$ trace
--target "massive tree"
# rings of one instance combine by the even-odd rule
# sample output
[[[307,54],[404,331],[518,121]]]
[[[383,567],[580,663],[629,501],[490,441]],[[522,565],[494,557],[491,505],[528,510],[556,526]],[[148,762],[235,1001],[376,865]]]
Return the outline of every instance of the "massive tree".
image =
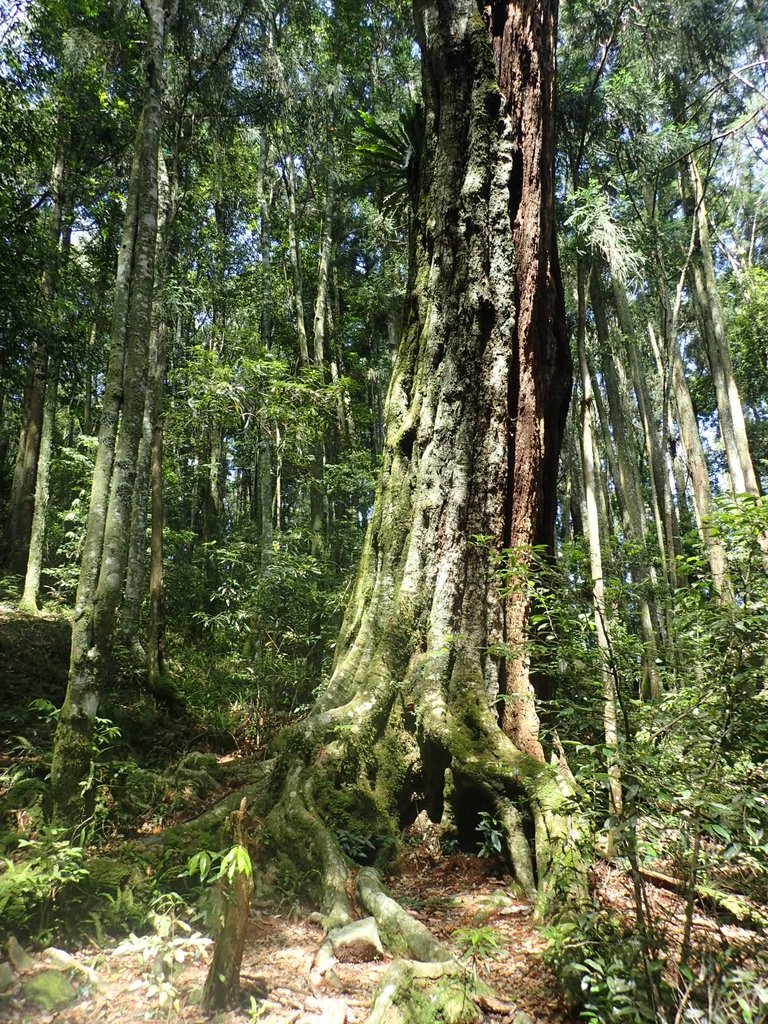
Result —
[[[272,780],[274,804],[266,825],[273,842],[321,867],[325,920],[334,924],[349,918],[345,861],[327,822],[367,819],[378,850],[423,808],[448,831],[471,836],[480,810],[491,810],[503,826],[507,850],[520,884],[532,895],[559,862],[557,846],[574,841],[562,814],[569,791],[567,770],[544,759],[525,637],[529,612],[527,577],[534,546],[552,544],[558,459],[570,393],[571,369],[556,250],[553,194],[556,2],[550,0],[480,3],[475,0],[414,0],[417,31],[423,55],[425,125],[410,281],[403,331],[389,391],[382,471],[354,590],[342,626],[332,678],[306,720],[277,740]],[[535,834],[535,867],[528,838]]]

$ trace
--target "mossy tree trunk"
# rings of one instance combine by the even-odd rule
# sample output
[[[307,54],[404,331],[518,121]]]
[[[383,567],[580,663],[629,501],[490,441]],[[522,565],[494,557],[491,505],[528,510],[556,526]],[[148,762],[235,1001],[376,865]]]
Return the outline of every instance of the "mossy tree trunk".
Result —
[[[165,519],[163,473],[165,384],[169,327],[167,306],[165,298],[161,307],[163,315],[158,320],[156,331],[157,349],[152,367],[152,378],[149,385],[153,393],[153,415],[150,460],[150,498],[151,520],[150,546],[149,609],[147,632],[147,667],[150,686],[155,691],[160,690],[165,670],[165,642],[164,557],[163,528]],[[160,162],[160,184],[162,201],[165,207],[164,218],[161,278],[166,283],[170,264],[170,234],[178,208],[178,146],[177,142],[172,180],[169,180],[162,156]],[[180,136],[177,122],[176,139]]]
[[[267,832],[272,842],[321,872],[324,909],[328,923],[341,924],[349,915],[345,859],[329,824],[342,813],[366,823],[379,854],[419,810],[471,838],[481,809],[497,816],[518,881],[532,895],[568,846],[575,871],[578,828],[562,813],[572,793],[567,774],[544,760],[525,643],[529,599],[525,587],[502,594],[492,553],[514,546],[524,567],[530,562],[530,545],[552,543],[556,471],[572,381],[553,228],[554,54],[557,6],[549,0],[529,0],[480,6],[473,0],[415,1],[423,64],[426,127],[411,281],[402,336],[388,395],[382,472],[354,590],[340,634],[332,679],[305,722],[278,739]],[[528,839],[535,829],[535,864]]]
[[[176,210],[176,181],[170,184],[164,155],[159,152],[158,221],[156,245],[153,320],[148,353],[148,377],[132,504],[130,541],[120,619],[120,625],[124,644],[136,654],[139,663],[149,660],[140,638],[141,611],[146,589],[147,524],[151,490],[153,486],[153,461],[156,457],[157,425],[162,416],[157,404],[162,401],[164,389],[166,339],[168,315],[166,289],[170,263],[170,237]]]
[[[99,438],[73,622],[69,676],[66,698],[58,719],[52,763],[52,788],[55,819],[72,827],[85,820],[87,783],[91,766],[93,725],[99,704],[116,612],[121,594],[129,546],[131,510],[147,383],[148,344],[151,327],[158,206],[157,173],[162,117],[162,82],[167,12],[162,0],[149,0],[143,5],[148,24],[143,107],[137,134],[116,278],[109,360],[105,382]]]

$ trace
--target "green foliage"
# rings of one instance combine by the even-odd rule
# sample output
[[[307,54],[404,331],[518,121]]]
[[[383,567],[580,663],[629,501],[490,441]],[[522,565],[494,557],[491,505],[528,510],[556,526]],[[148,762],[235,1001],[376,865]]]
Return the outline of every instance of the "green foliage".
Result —
[[[586,908],[545,929],[548,940],[546,959],[553,966],[564,992],[580,1012],[579,1019],[594,1024],[610,1024],[614,1021],[625,1021],[629,1024],[649,1024],[658,1020],[657,1007],[657,993],[663,982],[663,961],[658,958],[649,961],[644,940],[632,929],[623,930],[612,916],[596,907]]]
[[[47,829],[39,840],[21,839],[16,844],[22,856],[3,860],[3,871],[0,875],[0,913],[8,930],[23,937],[33,937],[42,944],[50,939],[63,924],[60,899],[63,889],[69,884],[85,878],[89,871],[84,867],[82,846],[72,844],[59,829]]]
[[[371,855],[376,853],[376,848],[369,835],[352,832],[343,828],[335,828],[334,833],[342,849],[350,859],[359,863],[368,863]]]
[[[27,939],[40,946],[93,933],[101,942],[106,934],[124,934],[127,927],[139,927],[145,923],[152,892],[152,884],[139,862],[111,857],[87,855],[82,845],[73,842],[60,830],[43,826],[37,838],[17,839],[14,853],[2,861],[4,871],[0,875],[0,914],[7,930],[23,940]]]
[[[458,928],[452,933],[452,940],[458,945],[460,952],[459,960],[470,967],[475,982],[481,973],[490,974],[490,961],[498,957],[501,951],[497,933],[489,926]]]
[[[415,212],[420,166],[424,143],[424,107],[417,103],[410,103],[394,122],[387,124],[381,123],[368,113],[362,110],[357,111],[360,122],[358,128],[359,140],[356,147],[356,153],[370,180],[378,184],[384,192],[380,203],[384,209],[396,213],[402,213],[408,206]]]
[[[632,917],[620,921],[598,906],[567,911],[551,930],[549,954],[565,990],[585,1020],[598,1024],[619,1019],[638,1022],[673,1019],[679,1008],[679,1020],[740,1021],[761,1010],[744,983],[740,950],[727,949],[715,966],[697,961],[686,939],[674,965],[663,955],[660,928],[642,894],[641,868],[659,866],[685,880],[688,914],[698,893],[713,893],[716,906],[761,926],[759,906],[768,897],[768,815],[764,758],[768,735],[765,717],[759,711],[765,701],[764,653],[768,639],[768,582],[762,568],[758,538],[766,526],[766,503],[744,497],[719,503],[710,523],[727,549],[735,603],[720,602],[710,582],[706,560],[692,542],[679,570],[688,583],[673,594],[656,593],[656,600],[670,603],[668,659],[659,666],[665,690],[656,701],[641,700],[640,654],[632,625],[638,584],[651,590],[651,580],[629,586],[616,566],[607,582],[607,625],[611,639],[610,668],[616,682],[621,728],[618,751],[624,798],[623,814],[610,816],[606,795],[608,757],[602,737],[601,656],[594,639],[586,569],[580,549],[566,550],[558,567],[537,566],[531,655],[549,666],[558,682],[558,701],[550,707],[551,725],[563,739],[579,788],[591,798],[588,807],[596,837],[610,829],[621,861],[636,882]],[[682,979],[677,988],[668,983],[674,966]],[[748,1012],[742,1019],[739,1000],[747,1000]]]
[[[247,877],[252,877],[252,866],[249,853],[243,846],[236,844],[225,853],[221,852],[217,853],[206,850],[201,850],[195,853],[189,860],[187,864],[187,873],[192,877],[198,877],[201,883],[208,881],[213,882],[223,878],[231,882],[236,874],[243,874]],[[218,872],[213,874],[212,869],[218,862]]]
[[[171,1013],[180,1011],[179,993],[176,984],[177,976],[185,964],[201,960],[213,941],[194,929],[186,918],[194,920],[195,915],[178,893],[170,892],[157,897],[149,916],[152,932],[141,936],[131,933],[115,950],[115,956],[130,955],[136,958],[143,969],[142,976],[147,998],[157,1005],[152,1015],[162,1015],[168,1017]]]
[[[631,232],[615,215],[604,192],[597,183],[592,183],[578,189],[569,197],[568,208],[570,212],[565,224],[574,229],[584,247],[601,253],[613,276],[622,283],[627,282],[638,276],[642,267],[642,255]]]
[[[90,486],[96,454],[97,438],[82,434],[73,446],[62,446],[57,452],[53,467],[51,486],[51,503],[57,514],[49,518],[46,539],[49,552],[43,589],[56,604],[69,605],[73,601],[77,586],[88,507]]]
[[[503,848],[503,829],[501,823],[488,812],[482,811],[479,815],[476,831],[479,837],[478,856],[486,858],[501,856]]]

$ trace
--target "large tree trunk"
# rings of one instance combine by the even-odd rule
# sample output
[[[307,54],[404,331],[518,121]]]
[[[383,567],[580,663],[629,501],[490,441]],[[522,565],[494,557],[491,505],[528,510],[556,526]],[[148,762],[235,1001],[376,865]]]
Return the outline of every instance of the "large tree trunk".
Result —
[[[72,630],[72,640],[67,694],[58,721],[52,764],[52,788],[55,818],[73,827],[82,822],[87,803],[86,792],[92,756],[92,732],[104,680],[115,615],[120,598],[128,552],[132,500],[147,383],[148,344],[151,325],[157,221],[157,172],[162,114],[162,82],[166,19],[162,0],[148,0],[144,7],[148,24],[144,103],[136,140],[120,256],[118,260],[109,362],[107,370],[97,453]]]
[[[556,258],[553,211],[554,55],[557,5],[549,0],[496,3],[481,10],[473,0],[415,1],[422,60],[426,123],[415,250],[404,328],[389,390],[382,472],[354,591],[342,626],[332,678],[307,720],[277,743],[276,804],[266,823],[272,838],[321,865],[327,920],[338,923],[349,915],[342,852],[323,820],[349,794],[358,815],[375,808],[374,840],[382,854],[390,837],[420,809],[471,841],[480,809],[491,810],[501,823],[510,859],[522,888],[533,894],[537,883],[524,822],[535,828],[538,880],[547,878],[557,846],[572,843],[574,834],[559,813],[571,788],[565,773],[544,761],[525,644],[528,613],[528,587],[514,587],[504,596],[497,572],[498,553],[513,546],[515,569],[530,567],[532,544],[551,545],[554,525],[556,470],[570,391],[571,371]]]

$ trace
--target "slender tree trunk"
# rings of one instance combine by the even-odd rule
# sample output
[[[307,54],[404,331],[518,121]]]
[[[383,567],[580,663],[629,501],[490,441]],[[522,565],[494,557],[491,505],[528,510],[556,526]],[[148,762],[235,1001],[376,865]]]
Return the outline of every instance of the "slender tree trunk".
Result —
[[[34,510],[23,594],[20,602],[19,609],[33,615],[38,613],[37,599],[39,591],[44,549],[46,519],[49,500],[49,484],[55,426],[59,377],[59,365],[57,357],[52,357],[49,361],[41,439],[38,462]]]
[[[697,249],[692,264],[693,292],[715,387],[722,435],[730,477],[735,493],[759,496],[760,490],[751,455],[742,404],[735,379],[725,329],[721,305],[715,277],[704,188],[695,158],[690,156],[689,167],[694,194],[697,231]]]
[[[584,523],[586,519],[586,508],[583,491],[583,473],[581,462],[580,446],[575,415],[572,408],[569,414],[566,432],[566,449],[568,461],[568,472],[570,484],[571,498],[570,511],[574,537],[584,537]]]
[[[262,402],[258,414],[258,446],[257,473],[259,492],[260,528],[260,556],[262,569],[267,569],[272,559],[273,547],[273,506],[274,498],[272,454],[273,447],[272,432],[266,408]],[[258,186],[260,225],[260,242],[262,290],[261,345],[264,352],[268,354],[271,350],[271,237],[270,204],[266,184],[269,144],[267,132],[264,128],[261,136]]]
[[[712,508],[712,494],[707,464],[677,339],[674,335],[668,334],[668,351],[671,368],[671,378],[679,427],[694,498],[694,508],[697,526],[709,562],[714,588],[722,601],[732,600],[725,550],[710,525],[709,518]]]
[[[619,325],[624,342],[624,353],[628,356],[633,387],[644,438],[647,459],[650,470],[650,480],[659,555],[670,589],[677,585],[676,572],[676,561],[679,548],[679,530],[673,497],[665,467],[663,448],[660,441],[645,373],[641,366],[638,351],[638,341],[624,287],[614,279],[613,284],[614,297]]]
[[[610,814],[615,817],[621,814],[623,803],[620,771],[616,756],[618,741],[616,694],[611,662],[611,652],[608,632],[597,498],[599,468],[594,459],[592,412],[594,393],[586,355],[586,310],[587,268],[580,256],[577,271],[578,312],[577,331],[579,361],[582,389],[582,461],[587,512],[586,533],[589,548],[595,630],[600,658],[603,687],[603,722],[606,751]],[[615,829],[609,828],[607,836],[607,852],[610,857],[616,853]]]
[[[150,386],[153,392],[153,416],[150,461],[150,490],[151,512],[149,604],[149,613],[147,633],[147,664],[150,687],[156,691],[164,674],[165,643],[164,639],[165,625],[163,580],[163,542],[164,508],[163,473],[164,402],[167,337],[168,330],[167,321],[159,322],[156,338],[156,352],[152,369],[153,375]]]
[[[300,359],[302,366],[309,366],[310,362],[303,296],[303,287],[297,228],[298,219],[296,201],[296,175],[294,154],[289,151],[286,155],[286,170],[285,183],[288,201],[288,223],[289,251],[293,276],[293,294],[297,325],[297,333]],[[283,133],[287,144],[287,133],[284,127]]]
[[[123,643],[134,652],[139,663],[143,662],[146,656],[140,637],[141,608],[145,591],[148,505],[150,485],[150,468],[154,415],[154,395],[151,388],[147,388],[146,392],[141,435],[139,443],[132,504],[129,549],[125,584],[120,615],[120,627]],[[152,331],[149,350],[148,375],[152,377],[157,356],[157,328]]]
[[[661,370],[666,394],[668,385],[673,393],[682,443],[692,487],[697,528],[710,566],[713,584],[721,601],[730,601],[732,597],[725,553],[717,536],[713,533],[709,521],[712,505],[712,496],[708,468],[683,363],[677,334],[678,316],[686,274],[684,267],[678,282],[674,304],[670,299],[664,255],[657,237],[656,244],[656,257],[659,271],[658,282],[659,309],[666,356]],[[644,197],[649,218],[654,218],[654,204],[650,191],[646,189]]]
[[[121,630],[125,644],[133,649],[141,663],[151,661],[140,640],[141,609],[146,587],[147,529],[154,457],[157,440],[156,431],[158,419],[162,425],[162,415],[158,415],[157,404],[163,397],[167,319],[165,292],[170,262],[170,235],[176,211],[176,187],[170,185],[164,156],[161,150],[158,155],[158,222],[155,264],[155,293],[153,305],[153,324],[150,337],[148,360],[148,382],[138,455],[132,510],[130,544],[121,615]],[[162,453],[162,435],[159,448]],[[162,481],[162,456],[160,464]]]
[[[346,442],[354,442],[356,433],[350,396],[347,388],[341,386],[340,367],[343,371],[343,362],[338,346],[334,344],[329,362],[331,379],[336,391],[336,408],[339,439]],[[339,291],[337,267],[334,263],[332,275],[333,311],[329,305],[328,318],[329,331],[333,340],[335,331],[334,322],[339,320],[341,316],[341,305]]]
[[[8,564],[10,571],[22,575],[27,568],[36,497],[38,464],[43,433],[46,383],[49,378],[48,366],[50,343],[37,339],[32,353],[28,386],[25,397],[24,413],[12,486],[7,528]],[[48,229],[49,253],[40,284],[43,310],[50,313],[56,292],[63,219],[64,189],[68,146],[62,134],[57,144],[51,176],[52,209]]]
[[[137,134],[116,283],[112,333],[96,461],[72,631],[72,642],[67,695],[59,716],[53,754],[52,785],[55,819],[72,827],[82,822],[87,809],[87,792],[92,754],[92,733],[105,676],[107,658],[128,555],[130,516],[146,392],[148,347],[151,325],[157,221],[157,172],[162,112],[162,81],[166,23],[166,13],[161,0],[146,0],[144,7],[148,26],[143,109]]]
[[[160,324],[157,339],[157,357],[154,367],[154,377],[151,385],[154,391],[154,416],[151,461],[151,523],[150,548],[149,615],[147,637],[147,664],[150,686],[156,691],[161,688],[161,682],[165,672],[165,612],[164,589],[164,547],[163,534],[165,517],[163,475],[164,441],[165,378],[167,362],[168,323],[164,319]],[[170,219],[175,218],[178,175],[175,174],[171,188]],[[182,320],[180,312],[176,317],[175,328],[177,349],[181,341]]]
[[[603,354],[603,370],[615,448],[615,480],[623,514],[622,518],[625,532],[637,549],[631,560],[630,573],[637,589],[638,613],[643,644],[643,663],[644,689],[652,699],[661,695],[661,681],[658,668],[658,650],[651,609],[643,590],[654,577],[644,553],[646,534],[646,522],[641,483],[637,467],[638,455],[634,439],[630,434],[631,421],[625,417],[617,367],[612,353],[600,282],[594,272],[591,281],[591,301],[600,348]],[[606,447],[611,444],[606,438]]]
[[[319,260],[317,292],[314,314],[313,345],[313,365],[318,374],[321,386],[325,384],[325,330],[329,309],[330,287],[330,270],[333,244],[332,239],[332,229],[334,210],[334,193],[332,161],[327,183],[326,200]],[[312,541],[312,555],[319,560],[325,559],[326,550],[326,525],[324,473],[325,455],[325,437],[320,432],[315,440],[310,495],[310,510]]]

